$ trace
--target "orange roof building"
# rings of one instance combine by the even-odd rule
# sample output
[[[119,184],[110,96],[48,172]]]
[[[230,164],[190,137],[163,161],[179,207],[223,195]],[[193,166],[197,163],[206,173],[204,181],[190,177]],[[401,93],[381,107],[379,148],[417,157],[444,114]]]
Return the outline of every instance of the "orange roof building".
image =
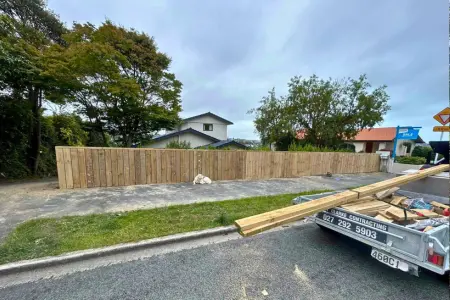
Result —
[[[362,129],[354,138],[344,142],[352,144],[355,146],[355,152],[375,153],[377,151],[392,151],[394,146],[394,141],[396,133],[396,127],[382,127],[378,128]],[[397,144],[397,148],[396,152],[397,156],[402,155],[410,155],[416,143],[424,143],[420,136],[415,140],[399,140]],[[296,135],[297,139],[303,139],[307,133],[304,130],[299,130]],[[412,147],[405,146],[404,144],[405,142],[410,143]]]
[[[388,151],[392,152],[394,145],[394,141],[396,133],[396,127],[383,127],[377,128],[365,129],[361,130],[353,139],[348,142],[351,143],[355,146],[355,152],[375,153],[377,151]],[[397,147],[396,152],[397,156],[406,156],[410,155],[415,146],[416,143],[424,143],[420,136],[415,140],[399,140],[397,143]],[[407,146],[408,142],[411,146]]]
[[[357,141],[393,141],[395,137],[396,132],[396,128],[394,127],[385,127],[383,128],[378,128],[364,129],[359,132],[352,140]]]

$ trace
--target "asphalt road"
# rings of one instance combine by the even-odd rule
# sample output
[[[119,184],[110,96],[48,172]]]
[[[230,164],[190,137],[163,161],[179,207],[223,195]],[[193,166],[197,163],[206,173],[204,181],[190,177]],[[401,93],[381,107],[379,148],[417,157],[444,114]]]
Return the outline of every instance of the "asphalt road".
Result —
[[[385,266],[371,258],[368,249],[344,237],[334,234],[325,233],[314,224],[307,224],[302,226],[263,234],[251,238],[239,239],[182,251],[158,255],[145,259],[97,268],[52,279],[44,279],[33,282],[10,286],[0,290],[0,299],[253,299],[409,299],[449,299],[448,284],[432,274],[423,272],[419,278]]]

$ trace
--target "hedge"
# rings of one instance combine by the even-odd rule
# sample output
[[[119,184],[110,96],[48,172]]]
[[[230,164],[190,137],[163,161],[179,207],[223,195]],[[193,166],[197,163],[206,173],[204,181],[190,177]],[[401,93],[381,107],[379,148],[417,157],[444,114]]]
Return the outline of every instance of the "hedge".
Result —
[[[398,156],[395,161],[398,163],[407,164],[418,165],[422,165],[426,163],[426,159],[422,157],[410,156],[412,157],[404,156]]]

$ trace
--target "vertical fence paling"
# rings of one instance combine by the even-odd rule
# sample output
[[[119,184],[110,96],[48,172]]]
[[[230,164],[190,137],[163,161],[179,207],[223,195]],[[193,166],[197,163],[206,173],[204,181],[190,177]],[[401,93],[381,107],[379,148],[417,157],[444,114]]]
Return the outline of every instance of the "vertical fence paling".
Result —
[[[312,175],[321,175],[328,172],[335,173],[354,173],[375,172],[379,170],[380,160],[378,155],[374,154],[347,153],[287,152],[267,152],[223,150],[191,150],[169,149],[133,148],[66,147],[56,147],[56,158],[59,184],[60,188],[81,188],[125,186],[143,184],[189,182],[199,173],[203,174],[214,180],[250,180],[274,178],[285,178]]]

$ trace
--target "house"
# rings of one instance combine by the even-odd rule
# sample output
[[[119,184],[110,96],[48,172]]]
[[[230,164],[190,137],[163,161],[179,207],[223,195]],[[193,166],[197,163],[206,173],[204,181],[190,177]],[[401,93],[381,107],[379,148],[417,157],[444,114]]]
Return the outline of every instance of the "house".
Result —
[[[181,141],[189,142],[192,148],[196,148],[204,146],[209,146],[217,148],[221,148],[228,147],[232,149],[245,149],[246,146],[232,140],[228,140],[228,126],[233,124],[232,122],[210,112],[183,119],[181,124],[175,130],[166,132],[166,134],[156,137],[155,137],[147,147],[154,148],[165,148],[168,143],[174,141],[183,142]]]
[[[205,146],[210,146],[219,149],[223,148],[234,149],[247,149],[247,146],[234,140],[224,140],[222,141],[221,141],[207,145]]]
[[[380,128],[362,129],[353,139],[344,141],[346,143],[355,145],[355,152],[376,153],[374,152],[383,150],[392,152],[394,145],[394,140],[396,133],[396,127],[384,127]],[[396,155],[401,156],[410,155],[416,144],[420,144],[425,142],[419,137],[415,140],[398,140],[397,144]],[[306,134],[305,130],[299,130],[296,134],[296,139],[304,139]],[[411,147],[406,146],[407,142],[411,144]]]
[[[380,128],[363,129],[351,140],[345,142],[355,146],[355,152],[375,153],[377,151],[384,150],[392,152],[394,145],[394,141],[396,133],[396,127],[384,127]],[[410,155],[416,144],[425,142],[419,137],[415,140],[398,140],[397,143],[396,155],[401,156]],[[412,145],[409,147],[405,145],[408,143]]]

